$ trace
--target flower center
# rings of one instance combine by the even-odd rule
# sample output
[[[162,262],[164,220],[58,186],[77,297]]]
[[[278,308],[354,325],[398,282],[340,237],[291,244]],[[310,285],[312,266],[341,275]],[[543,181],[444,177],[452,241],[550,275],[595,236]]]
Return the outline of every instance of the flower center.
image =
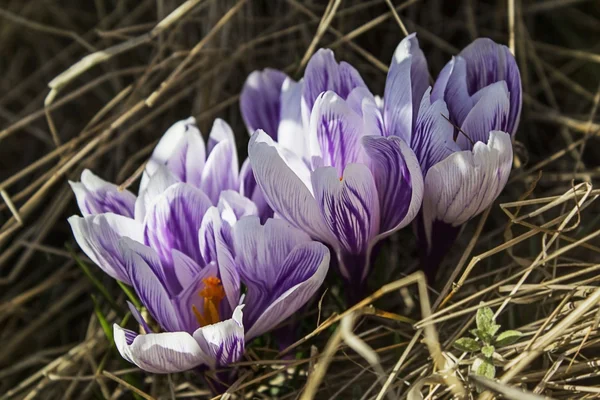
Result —
[[[201,327],[217,323],[221,321],[219,313],[219,304],[225,298],[225,293],[222,285],[220,279],[214,276],[210,276],[210,277],[203,279],[204,288],[197,293],[204,299],[203,312],[200,312],[196,306],[192,304],[192,310],[197,320]]]

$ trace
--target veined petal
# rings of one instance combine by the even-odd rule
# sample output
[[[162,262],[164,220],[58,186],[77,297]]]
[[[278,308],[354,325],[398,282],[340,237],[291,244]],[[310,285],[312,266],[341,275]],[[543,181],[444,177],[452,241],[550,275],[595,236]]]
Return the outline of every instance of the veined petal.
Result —
[[[157,251],[162,261],[168,264],[172,264],[171,250],[175,249],[180,251],[197,261],[202,260],[198,243],[198,234],[204,214],[211,205],[211,201],[202,191],[184,183],[178,183],[171,186],[154,202],[153,206],[149,209],[144,222],[144,243]]]
[[[457,126],[461,126],[463,122],[473,105],[473,101],[468,91],[466,81],[467,67],[466,62],[462,57],[458,56],[452,59],[444,68],[440,74],[434,85],[431,97],[431,101],[445,100],[448,107],[451,121]]]
[[[124,236],[140,242],[143,240],[142,227],[137,221],[123,216],[110,213],[93,215],[82,218],[77,216],[73,216],[68,219],[77,243],[85,254],[105,272],[110,276],[125,283],[130,284],[124,259],[118,244],[120,238]]]
[[[425,180],[425,191],[423,209],[423,215],[426,235],[429,245],[431,245],[431,228],[433,221],[438,220],[456,227],[464,223],[490,206],[503,189],[508,179],[511,169],[513,153],[510,136],[506,133],[493,130],[487,143],[477,142],[474,147],[473,151],[463,151],[452,154],[444,160],[430,168]]]
[[[424,175],[430,167],[454,152],[461,150],[453,139],[455,129],[450,120],[448,110],[444,101],[440,100],[431,103],[428,89],[424,96],[419,109],[419,115],[417,119],[411,142],[411,146],[420,163]]]
[[[286,258],[279,269],[278,274],[274,276],[276,290],[271,293],[268,300],[265,304],[267,308],[260,308],[253,313],[257,316],[252,317],[246,339],[249,340],[271,330],[301,308],[316,292],[324,281],[328,270],[330,259],[329,249],[317,241],[298,245]],[[248,307],[252,306],[251,300],[247,297]]]
[[[186,289],[195,279],[200,273],[205,265],[201,265],[197,262],[185,254],[177,250],[172,250],[173,267],[172,268],[180,285],[182,289]]]
[[[217,206],[220,212],[221,218],[231,225],[233,225],[242,217],[250,215],[258,215],[258,211],[256,205],[251,200],[232,190],[228,190],[221,192]]]
[[[342,180],[338,175],[336,170],[330,167],[320,168],[313,173],[313,184],[316,198],[324,216],[328,227],[335,236],[339,247],[345,252],[353,254],[360,254],[366,252],[370,247],[371,242],[380,230],[380,210],[377,190],[373,176],[367,166],[360,164],[351,164],[346,167]],[[341,272],[348,278],[352,273],[344,270],[344,266],[340,266]]]
[[[295,227],[303,230],[314,238],[328,242],[334,240],[331,233],[325,224],[319,208],[309,188],[310,182],[310,172],[304,163],[294,155],[279,148],[266,133],[259,130],[252,136],[249,144],[248,151],[256,179],[272,209]]]
[[[141,189],[135,205],[135,219],[138,221],[143,222],[147,211],[156,199],[169,187],[180,181],[170,172],[166,166],[159,166],[154,173],[151,178],[149,178],[143,190]]]
[[[334,92],[339,95],[342,99],[346,99],[352,90],[357,87],[366,86],[358,71],[348,63],[342,62],[338,64],[335,58],[333,51],[329,49],[319,49],[310,59],[305,70],[303,96],[303,117],[305,122],[305,126],[307,126],[313,106],[317,98],[321,93],[329,90]]]
[[[122,241],[121,245],[131,283],[141,301],[148,310],[152,316],[160,325],[164,330],[172,332],[183,330],[177,313],[173,305],[168,291],[161,279],[155,272],[161,269],[160,260],[155,252],[149,248],[145,251],[138,253],[139,248],[135,249],[128,246],[127,241]]]
[[[414,218],[420,209],[423,197],[423,179],[420,167],[414,153],[403,140],[397,137],[388,137],[366,136],[363,140],[365,148],[371,159],[372,165],[372,170],[379,198],[381,213],[380,237],[390,234],[410,223]]]
[[[81,182],[69,182],[74,193],[80,210],[83,216],[95,214],[100,214],[109,212],[128,217],[133,217],[136,198],[134,194],[127,190],[119,190],[116,184],[105,181],[92,173],[90,170],[86,169],[82,172],[81,178]]]
[[[428,69],[426,60],[422,51],[419,46],[416,34],[413,33],[401,41],[394,53],[386,81],[384,96],[384,109],[383,114],[387,134],[397,136],[410,143],[411,133],[418,114],[418,110],[422,97],[428,86]]]
[[[268,68],[262,71],[253,71],[247,78],[244,84],[240,97],[240,107],[243,119],[251,135],[256,129],[262,129],[270,135],[273,139],[277,139],[278,126],[280,122],[282,85],[287,76],[284,72]],[[298,102],[298,111],[300,110]]]
[[[474,41],[462,51],[459,55],[466,60],[467,65],[466,74],[466,81],[469,93],[472,95],[484,87],[500,81],[505,81],[510,95],[510,112],[507,125],[504,129],[512,135],[516,130],[520,116],[522,104],[522,94],[521,81],[519,69],[515,59],[508,47],[496,43],[488,38],[479,38]]]
[[[313,159],[318,158],[321,166],[332,166],[338,171],[338,178],[342,176],[344,170],[349,163],[364,163],[365,156],[360,141],[364,133],[360,114],[355,113],[342,98],[331,90],[320,95],[315,102],[311,116],[309,139],[310,152]]]
[[[198,343],[203,353],[207,355],[210,361],[211,368],[226,366],[237,361],[243,356],[245,349],[244,330],[244,326],[242,322],[243,316],[242,310],[243,306],[239,306],[234,310],[232,318],[225,321],[200,328],[194,332],[193,337]]]
[[[507,88],[504,80],[485,87],[478,92],[472,97],[476,103],[465,119],[461,127],[462,131],[469,135],[470,141],[465,135],[460,132],[457,142],[460,147],[465,150],[470,150],[473,146],[471,142],[479,142],[487,143],[490,131],[499,130],[504,131],[508,125],[509,109],[510,108]]]
[[[308,139],[302,117],[302,95],[304,84],[303,80],[296,82],[290,78],[286,78],[281,88],[281,118],[277,133],[277,141],[281,147],[293,152],[300,158],[304,160],[309,160],[308,149]]]
[[[141,335],[113,324],[115,345],[123,358],[150,373],[173,373],[186,371],[203,364],[207,364],[210,362],[194,338],[189,333],[183,332],[153,333]]]
[[[206,159],[204,142],[197,126],[195,118],[191,117],[187,119],[179,121],[174,124],[167,130],[158,143],[149,159],[140,183],[140,193],[145,189],[151,176],[155,173],[160,166],[166,165],[169,170],[180,180],[195,185],[199,184],[199,179]]]
[[[249,159],[246,159],[242,165],[240,172],[240,194],[250,199],[256,206],[258,214],[263,222],[268,218],[273,217],[273,211],[268,204],[262,191],[256,181]]]
[[[224,190],[239,190],[239,167],[235,143],[231,129],[227,123],[222,120],[216,119],[209,140],[209,155],[204,169],[202,173],[202,181],[200,187],[206,194],[213,204],[217,204],[220,193]]]

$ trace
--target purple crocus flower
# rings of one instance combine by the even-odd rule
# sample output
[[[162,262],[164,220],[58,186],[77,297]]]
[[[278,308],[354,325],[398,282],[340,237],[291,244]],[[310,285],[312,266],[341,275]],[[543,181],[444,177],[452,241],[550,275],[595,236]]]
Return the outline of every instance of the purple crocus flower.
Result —
[[[101,179],[87,169],[82,173],[81,182],[70,182],[83,217],[73,216],[69,220],[78,244],[91,259],[113,278],[130,284],[126,271],[124,259],[118,250],[118,239],[124,236],[143,243],[146,238],[143,225],[147,215],[147,211],[165,190],[180,181],[202,191],[199,208],[193,211],[202,215],[211,205],[226,204],[245,204],[246,214],[260,215],[263,222],[272,212],[264,201],[259,209],[252,200],[262,198],[259,187],[249,185],[254,179],[252,172],[245,163],[240,176],[234,134],[225,121],[217,119],[214,123],[206,146],[193,118],[177,122],[168,129],[155,148],[143,172],[138,196]]]
[[[387,79],[384,100],[384,127],[386,134],[396,135],[409,141],[419,160],[425,177],[425,187],[422,216],[417,223],[424,254],[424,267],[431,273],[438,265],[454,241],[460,226],[490,206],[505,186],[512,166],[512,150],[511,137],[516,131],[521,110],[521,85],[518,67],[509,49],[488,39],[477,39],[444,67],[432,90],[427,88],[427,63],[415,37],[411,35],[402,41],[395,52]],[[407,112],[403,118],[395,120],[387,115],[399,115],[399,109]]]
[[[381,134],[378,104],[357,71],[347,63],[337,63],[331,50],[319,50],[308,63],[304,79],[296,83],[287,78],[282,85],[277,143],[261,129],[252,135],[249,146],[249,157],[256,179],[267,201],[276,214],[314,238],[330,245],[336,253],[341,274],[353,288],[361,290],[370,268],[371,251],[376,242],[410,223],[420,208],[423,188],[422,176],[417,159],[407,143],[399,137],[386,138]],[[263,111],[255,108],[252,112],[259,114]],[[281,135],[295,135],[293,139]]]
[[[305,234],[281,220],[269,219],[263,226],[257,217],[244,217],[232,226],[222,218],[228,211],[213,206],[206,214],[200,230],[200,252],[204,259],[211,259],[210,252],[217,258],[204,266],[177,250],[172,250],[172,264],[167,264],[154,249],[127,238],[121,239],[120,246],[125,258],[130,280],[141,301],[164,332],[154,334],[138,311],[130,305],[132,313],[146,333],[138,334],[114,324],[115,342],[121,355],[144,370],[155,373],[179,372],[202,366],[213,368],[223,367],[240,359],[243,354],[246,342],[272,329],[293,314],[313,296],[325,278],[329,262],[329,251],[325,246],[312,240]],[[169,225],[165,225],[161,237],[170,238],[180,232],[169,232]],[[241,296],[241,283],[248,289],[240,305]],[[173,213],[182,211],[174,204]]]

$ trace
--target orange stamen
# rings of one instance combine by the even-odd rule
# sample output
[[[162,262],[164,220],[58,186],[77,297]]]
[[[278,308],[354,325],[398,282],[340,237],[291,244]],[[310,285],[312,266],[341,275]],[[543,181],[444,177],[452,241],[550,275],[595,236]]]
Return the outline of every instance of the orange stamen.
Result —
[[[204,299],[203,313],[200,313],[196,306],[192,305],[192,310],[197,320],[201,327],[217,323],[221,321],[218,309],[220,302],[225,298],[225,293],[221,281],[216,277],[212,276],[204,279],[203,278],[204,288],[199,292],[199,296]]]

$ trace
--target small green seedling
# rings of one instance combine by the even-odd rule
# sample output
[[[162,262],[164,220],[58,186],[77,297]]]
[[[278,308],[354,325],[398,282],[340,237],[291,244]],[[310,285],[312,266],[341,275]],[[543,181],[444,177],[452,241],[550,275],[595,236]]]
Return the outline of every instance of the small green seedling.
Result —
[[[453,345],[457,350],[473,353],[478,353],[471,367],[471,373],[491,379],[495,378],[495,367],[493,361],[496,349],[515,343],[522,336],[521,332],[514,330],[510,330],[497,334],[501,326],[496,324],[493,311],[488,307],[483,307],[477,310],[476,321],[477,328],[470,331],[474,338],[468,337],[462,337],[455,341]]]

